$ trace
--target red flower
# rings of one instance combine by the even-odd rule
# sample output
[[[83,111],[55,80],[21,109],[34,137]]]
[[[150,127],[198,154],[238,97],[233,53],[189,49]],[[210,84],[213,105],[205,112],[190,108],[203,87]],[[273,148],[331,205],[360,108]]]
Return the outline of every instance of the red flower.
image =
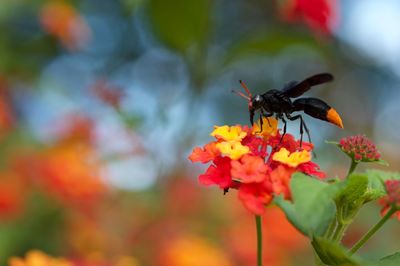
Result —
[[[240,182],[244,183],[263,182],[267,177],[269,167],[265,164],[263,159],[259,157],[255,156],[246,155],[241,158],[241,161],[232,161],[231,164],[232,168],[231,173],[232,177],[236,179]]]
[[[346,137],[341,139],[338,146],[340,147],[343,152],[345,152],[349,156],[355,161],[360,162],[370,162],[379,161],[381,156],[374,143],[364,135],[357,135],[353,136]]]
[[[199,181],[204,185],[218,185],[221,189],[225,189],[229,188],[232,184],[232,179],[230,174],[231,168],[231,159],[227,157],[220,157],[213,161],[215,165],[211,165],[207,170],[206,173],[199,176]]]
[[[292,21],[303,20],[310,28],[319,32],[326,33],[330,33],[333,27],[337,24],[338,18],[336,11],[338,8],[338,0],[287,0],[285,5],[283,5],[282,10],[282,15],[285,20]]]
[[[253,213],[257,215],[262,215],[265,210],[265,206],[269,204],[273,200],[272,192],[272,188],[270,183],[268,181],[261,183],[241,184],[239,188],[239,192],[238,194],[239,198],[247,209]]]
[[[270,176],[272,184],[272,186],[274,194],[278,195],[283,194],[285,199],[291,199],[291,194],[289,186],[291,176],[295,171],[295,169],[283,165],[279,165],[278,167],[271,172]]]
[[[207,163],[212,160],[213,160],[218,156],[220,155],[220,151],[216,147],[216,142],[213,142],[206,144],[203,149],[199,147],[195,147],[192,152],[192,154],[188,157],[192,162],[196,162]]]
[[[210,134],[218,140],[205,145],[203,149],[196,147],[188,158],[193,162],[200,162],[205,163],[212,161],[212,165],[199,178],[200,183],[207,185],[217,185],[226,192],[231,188],[239,190],[238,197],[246,208],[253,213],[259,215],[263,213],[266,205],[270,203],[275,195],[283,194],[286,199],[290,199],[290,189],[289,185],[292,174],[297,171],[301,171],[307,174],[323,177],[324,175],[316,164],[310,162],[313,145],[303,141],[302,150],[299,151],[300,142],[291,135],[287,133],[281,142],[281,136],[276,128],[277,123],[272,121],[271,126],[260,132],[259,126],[250,129],[246,126],[230,126],[215,127],[214,131]]]
[[[300,165],[299,165],[297,169],[301,172],[302,172],[308,175],[315,176],[321,178],[321,179],[326,177],[326,173],[319,171],[320,169],[320,167],[315,163],[311,161],[308,162]]]
[[[381,199],[380,199],[379,203],[384,206],[383,207],[380,214],[384,215],[388,212],[390,208],[395,207],[400,210],[400,180],[386,180],[385,182],[386,192],[387,190],[387,195]],[[400,213],[398,210],[394,215],[400,220]]]

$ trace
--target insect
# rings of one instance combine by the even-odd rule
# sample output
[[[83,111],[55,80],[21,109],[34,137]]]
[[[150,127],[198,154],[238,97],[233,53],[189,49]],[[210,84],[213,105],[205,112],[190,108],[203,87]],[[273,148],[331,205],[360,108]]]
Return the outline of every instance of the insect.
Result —
[[[262,117],[266,117],[266,118],[274,116],[282,121],[284,125],[282,135],[280,140],[281,142],[286,133],[287,123],[285,117],[289,120],[300,120],[300,147],[302,146],[303,136],[303,128],[306,132],[310,143],[311,141],[309,130],[301,114],[292,115],[293,112],[301,111],[315,118],[329,122],[341,128],[343,128],[342,120],[336,110],[320,99],[316,98],[299,98],[298,97],[302,95],[314,86],[332,81],[334,77],[328,73],[320,73],[307,78],[300,82],[292,81],[286,84],[282,90],[271,89],[263,94],[252,95],[250,91],[243,81],[239,81],[241,85],[248,95],[234,90],[233,92],[248,100],[248,106],[251,125],[254,124],[255,111],[260,111],[260,127],[262,131],[263,122]],[[297,98],[292,101],[292,98]]]

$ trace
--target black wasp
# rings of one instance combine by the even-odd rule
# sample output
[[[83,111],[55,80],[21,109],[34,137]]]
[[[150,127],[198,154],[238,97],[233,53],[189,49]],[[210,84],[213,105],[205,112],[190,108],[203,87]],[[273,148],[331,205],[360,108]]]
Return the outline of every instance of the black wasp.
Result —
[[[254,125],[254,116],[256,111],[260,110],[260,126],[262,129],[263,123],[262,117],[266,117],[266,118],[274,116],[279,119],[284,123],[283,133],[281,137],[281,142],[286,132],[286,127],[287,123],[285,117],[290,120],[295,120],[300,119],[300,132],[301,136],[300,143],[301,148],[303,137],[303,128],[306,132],[310,143],[311,139],[309,131],[301,114],[291,116],[293,112],[301,111],[315,118],[329,122],[334,124],[341,128],[343,128],[342,120],[336,110],[320,99],[316,98],[299,98],[293,101],[291,98],[296,98],[302,95],[313,86],[329,82],[333,80],[333,76],[328,73],[320,73],[307,78],[300,82],[292,81],[285,85],[282,90],[271,89],[263,94],[252,95],[246,85],[241,80],[239,81],[241,85],[245,90],[247,95],[240,92],[232,91],[248,100],[248,105],[251,125]]]

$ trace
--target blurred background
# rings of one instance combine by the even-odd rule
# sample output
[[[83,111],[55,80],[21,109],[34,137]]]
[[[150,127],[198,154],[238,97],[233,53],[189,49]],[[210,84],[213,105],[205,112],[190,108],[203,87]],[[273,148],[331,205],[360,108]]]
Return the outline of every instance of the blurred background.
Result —
[[[234,190],[224,196],[219,189],[200,187],[196,179],[205,166],[193,165],[186,159],[193,147],[205,144],[214,125],[248,123],[247,102],[230,91],[239,88],[238,80],[242,79],[255,94],[273,88],[279,89],[290,80],[299,80],[320,72],[331,72],[335,77],[335,82],[312,89],[307,95],[324,99],[342,115],[345,130],[306,116],[306,121],[316,148],[316,161],[330,177],[344,177],[350,162],[333,146],[324,142],[353,134],[365,134],[374,140],[392,170],[398,170],[400,135],[400,103],[400,2],[396,0],[377,1],[369,0],[338,1],[334,0],[167,0],[0,0],[0,265],[6,265],[11,256],[23,257],[30,250],[40,250],[52,256],[63,257],[80,266],[125,266],[148,265],[182,266],[205,265],[255,265],[256,247],[254,219],[241,205]],[[310,265],[313,253],[308,242],[287,221],[279,209],[271,206],[264,217],[264,265]],[[362,251],[365,256],[376,258],[395,252],[400,246],[392,236],[400,234],[399,221],[391,221]],[[372,202],[360,214],[344,240],[350,245],[379,219],[379,207]],[[299,125],[292,121],[287,130],[298,137]]]

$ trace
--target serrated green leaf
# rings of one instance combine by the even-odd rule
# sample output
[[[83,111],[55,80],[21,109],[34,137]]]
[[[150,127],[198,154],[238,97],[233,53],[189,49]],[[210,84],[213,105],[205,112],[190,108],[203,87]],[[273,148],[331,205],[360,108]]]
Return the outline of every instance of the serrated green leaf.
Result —
[[[384,181],[393,179],[398,180],[400,180],[400,173],[398,172],[385,171],[381,170],[371,169],[372,170],[368,170],[364,173],[369,177],[367,178],[372,178],[376,180],[379,180]]]
[[[314,237],[312,243],[313,246],[321,261],[328,265],[337,266],[353,266],[362,265],[360,261],[352,257],[351,256],[348,251],[338,244],[330,240],[324,238],[318,237]]]
[[[205,41],[208,35],[210,26],[210,11],[212,2],[209,0],[194,0],[190,1],[184,0],[172,0],[168,1],[162,0],[149,0],[149,12],[152,25],[155,32],[162,42],[163,41],[169,47],[182,53],[186,53],[190,47]]]

